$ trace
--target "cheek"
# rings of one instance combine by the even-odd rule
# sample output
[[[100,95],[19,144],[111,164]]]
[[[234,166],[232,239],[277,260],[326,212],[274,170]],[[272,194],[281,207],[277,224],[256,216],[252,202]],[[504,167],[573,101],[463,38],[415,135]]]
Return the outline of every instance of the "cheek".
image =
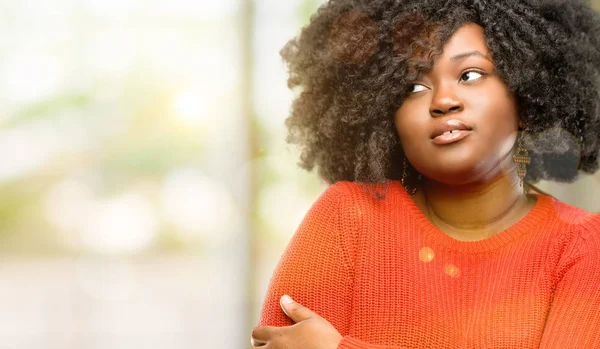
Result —
[[[518,113],[516,101],[505,89],[497,89],[494,93],[486,94],[477,99],[472,106],[473,111],[477,110],[476,114],[478,118],[476,122],[477,145],[472,150],[471,156],[477,160],[477,168],[482,171],[490,170],[490,166],[495,166],[510,153],[517,137],[518,123]]]
[[[395,114],[395,122],[396,130],[403,148],[408,151],[412,145],[418,144],[417,140],[422,137],[422,132],[426,129],[425,124],[418,116],[419,115],[414,106],[404,104]]]
[[[518,128],[518,113],[514,99],[506,92],[500,92],[487,98],[479,98],[475,107],[481,111],[480,115],[481,119],[477,121],[478,127],[481,134],[487,139],[499,141],[505,140],[514,136]],[[503,98],[498,98],[498,96],[503,96]]]

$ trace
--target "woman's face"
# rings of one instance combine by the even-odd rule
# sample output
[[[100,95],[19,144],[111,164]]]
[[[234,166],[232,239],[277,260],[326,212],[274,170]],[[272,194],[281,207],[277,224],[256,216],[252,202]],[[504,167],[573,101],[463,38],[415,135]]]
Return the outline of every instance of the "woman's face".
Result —
[[[510,158],[511,150],[515,142],[518,128],[518,115],[516,99],[501,79],[495,73],[491,53],[487,47],[482,27],[473,23],[467,23],[458,29],[444,47],[443,54],[435,59],[433,70],[422,74],[413,84],[411,91],[395,114],[395,125],[406,156],[415,169],[431,180],[452,185],[466,184],[489,179],[501,174],[503,166]],[[442,132],[453,132],[438,137]]]

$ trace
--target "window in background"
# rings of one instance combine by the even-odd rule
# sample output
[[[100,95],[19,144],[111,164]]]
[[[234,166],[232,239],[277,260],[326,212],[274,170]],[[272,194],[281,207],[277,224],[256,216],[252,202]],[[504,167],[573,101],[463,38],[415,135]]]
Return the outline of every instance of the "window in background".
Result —
[[[279,53],[288,40],[299,34],[301,27],[308,23],[309,17],[324,1],[318,0],[304,0],[288,1],[267,0],[255,2],[256,12],[255,20],[253,105],[259,127],[258,132],[265,137],[259,137],[259,155],[251,161],[256,175],[258,190],[254,199],[255,235],[254,250],[255,275],[252,284],[254,294],[252,319],[256,322],[271,275],[285,247],[311,205],[326,187],[317,177],[316,173],[308,173],[297,166],[299,155],[297,147],[286,144],[285,140],[287,132],[284,122],[288,115],[294,94],[287,88],[287,71]]]
[[[245,239],[249,234],[243,196],[249,187],[240,171],[247,163],[245,111],[242,107],[243,58],[240,23],[242,2],[231,0],[208,2],[137,0],[44,0],[0,3],[0,74],[0,223],[0,348],[195,348],[202,346],[236,349],[247,342],[246,319],[239,313],[245,308],[247,263]]]

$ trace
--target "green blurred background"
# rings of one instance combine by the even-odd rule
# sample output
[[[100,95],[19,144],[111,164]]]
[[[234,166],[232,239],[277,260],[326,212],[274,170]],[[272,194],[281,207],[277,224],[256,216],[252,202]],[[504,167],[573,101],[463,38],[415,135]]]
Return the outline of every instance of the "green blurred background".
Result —
[[[285,144],[285,120],[293,95],[286,87],[286,73],[277,51],[305,25],[322,0],[237,0],[201,1],[179,0],[28,0],[0,2],[0,277],[0,348],[145,348],[244,348],[249,345],[250,329],[254,326],[270,276],[285,246],[309,207],[326,186],[315,177],[296,168],[297,150]],[[568,202],[593,211],[600,211],[600,176],[583,176],[577,183],[566,185],[543,183],[539,186]],[[600,10],[600,0],[592,1]]]

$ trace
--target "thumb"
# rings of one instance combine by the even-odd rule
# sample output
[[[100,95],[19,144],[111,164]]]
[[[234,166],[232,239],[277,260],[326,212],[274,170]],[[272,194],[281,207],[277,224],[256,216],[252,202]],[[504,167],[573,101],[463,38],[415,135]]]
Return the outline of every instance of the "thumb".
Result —
[[[282,309],[290,319],[297,323],[312,318],[317,317],[318,315],[306,307],[292,300],[291,296],[285,295],[281,297],[280,302]]]

